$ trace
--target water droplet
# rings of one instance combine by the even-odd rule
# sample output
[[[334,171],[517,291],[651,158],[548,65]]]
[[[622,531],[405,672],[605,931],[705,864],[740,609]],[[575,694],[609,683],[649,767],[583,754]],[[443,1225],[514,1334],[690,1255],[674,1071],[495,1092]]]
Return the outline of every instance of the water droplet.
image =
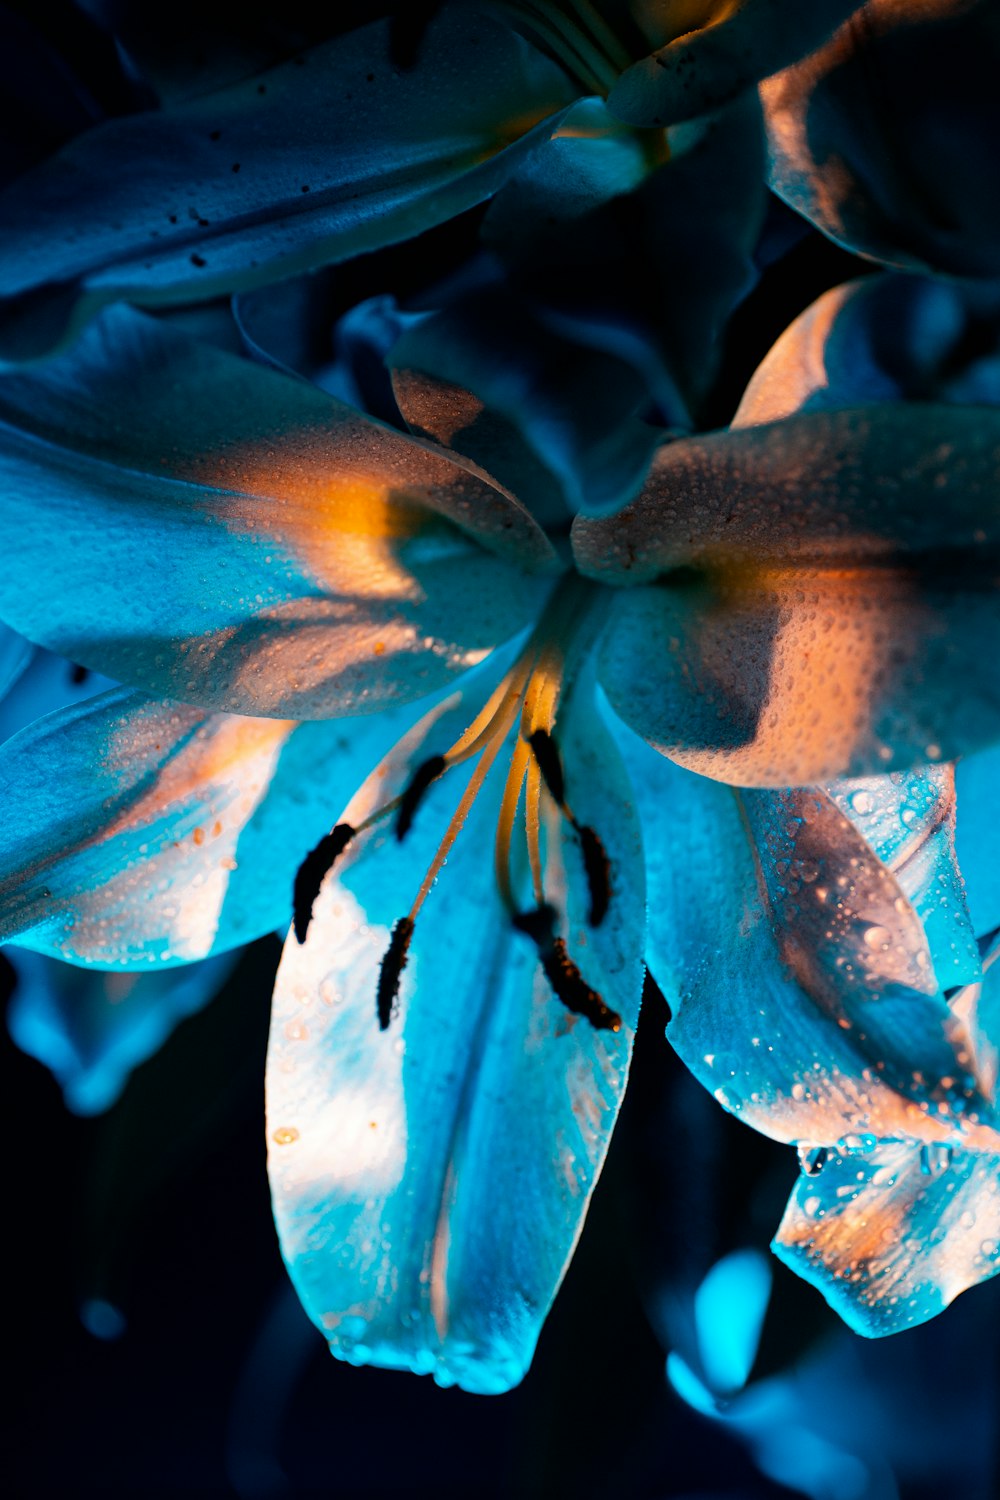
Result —
[[[871,813],[875,806],[875,800],[869,791],[859,790],[852,794],[850,799],[852,808],[856,813],[863,815]]]
[[[800,1168],[804,1175],[812,1177],[817,1176],[823,1170],[828,1158],[828,1148],[821,1146],[798,1145],[797,1151]]]
[[[946,1171],[950,1164],[952,1153],[949,1145],[938,1143],[926,1143],[921,1147],[920,1156],[920,1167],[922,1174],[930,1176],[937,1176]]]
[[[874,925],[865,930],[864,939],[867,946],[875,951],[885,951],[889,946],[891,939],[891,934],[884,926]]]
[[[288,1145],[298,1140],[300,1135],[299,1130],[293,1126],[288,1126],[284,1127],[280,1127],[273,1132],[272,1138],[277,1145]]]

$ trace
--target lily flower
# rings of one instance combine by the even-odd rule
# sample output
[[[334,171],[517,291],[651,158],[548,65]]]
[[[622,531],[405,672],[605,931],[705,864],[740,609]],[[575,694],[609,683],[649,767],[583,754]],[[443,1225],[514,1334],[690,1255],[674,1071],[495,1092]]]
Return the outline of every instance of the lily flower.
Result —
[[[994,82],[1000,58],[1000,18],[988,0],[929,0],[917,7],[894,0],[868,0],[821,49],[765,81],[760,90],[768,132],[771,185],[789,204],[839,244],[894,267],[963,277],[994,278],[1000,273],[1000,217],[994,185],[1000,114]]]
[[[267,1090],[275,1209],[285,1255],[304,1304],[341,1358],[413,1368],[478,1391],[503,1390],[521,1378],[579,1232],[625,1086],[647,952],[668,993],[684,957],[705,974],[720,951],[748,974],[772,952],[801,978],[791,1006],[798,1046],[853,1083],[839,1094],[845,1118],[862,1108],[863,1068],[884,1060],[884,1119],[981,1108],[980,1089],[942,1007],[914,894],[822,805],[811,849],[839,867],[837,921],[780,898],[789,813],[779,794],[758,790],[757,849],[786,938],[758,919],[754,963],[746,963],[748,906],[707,946],[691,946],[739,880],[721,883],[697,921],[666,899],[663,874],[694,889],[713,859],[752,858],[743,834],[706,854],[698,788],[733,796],[707,777],[768,789],[942,760],[998,737],[996,653],[979,650],[999,606],[989,578],[1000,525],[994,483],[1000,419],[994,409],[892,401],[849,410],[804,410],[663,446],[640,497],[617,517],[580,518],[552,534],[489,474],[430,439],[404,435],[280,374],[184,337],[137,312],[113,308],[99,317],[68,354],[0,382],[3,568],[0,617],[27,636],[129,685],[26,728],[0,750],[5,809],[0,878],[3,937],[107,968],[200,958],[269,929],[286,911],[296,868],[294,921],[277,981]],[[737,1087],[725,1048],[743,1044],[721,986],[700,1003],[721,1090]],[[869,989],[886,990],[885,1025],[873,1029],[850,1021]],[[420,425],[445,432],[451,413],[424,400]]]
[[[518,0],[485,9],[455,0],[429,19],[410,67],[398,65],[389,18],[310,46],[267,69],[171,104],[102,123],[14,182],[0,197],[0,359],[13,363],[38,358],[66,344],[94,313],[117,300],[152,308],[204,299],[274,281],[410,238],[489,198],[557,130],[571,104],[597,93],[630,124],[661,127],[717,106],[818,43],[854,8],[853,0],[827,0],[803,8],[797,0],[609,5],[582,0]],[[632,87],[636,60],[653,75]],[[526,41],[517,31],[526,30],[545,50]]]

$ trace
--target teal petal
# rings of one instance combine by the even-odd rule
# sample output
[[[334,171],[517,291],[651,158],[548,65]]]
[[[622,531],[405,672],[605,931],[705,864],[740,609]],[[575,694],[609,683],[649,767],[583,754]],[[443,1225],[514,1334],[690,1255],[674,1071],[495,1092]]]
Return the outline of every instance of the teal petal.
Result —
[[[998,636],[1000,597],[993,586],[1000,538],[996,477],[1000,451],[1000,414],[994,409],[894,403],[860,409],[805,413],[777,422],[677,441],[660,449],[641,496],[611,521],[577,518],[573,530],[574,557],[585,575],[633,587],[621,590],[604,652],[601,679],[616,711],[664,752],[700,773],[737,784],[781,787],[949,760],[1000,738],[999,654],[983,646]]]
[[[590,819],[604,842],[611,868],[612,902],[599,929],[581,919],[590,905],[576,836],[564,825],[553,875],[565,870],[568,945],[583,974],[622,1015],[622,1031],[599,1030],[562,1008],[542,976],[532,943],[514,930],[497,894],[492,849],[506,752],[479,795],[417,922],[398,994],[398,1013],[383,1032],[375,1019],[378,978],[393,927],[411,904],[468,776],[465,767],[453,769],[432,786],[404,843],[384,824],[352,843],[323,886],[304,947],[289,937],[277,982],[268,1069],[268,1135],[274,1208],[284,1255],[299,1295],[338,1358],[432,1373],[439,1383],[492,1394],[520,1381],[577,1238],[622,1095],[641,988],[642,878],[637,826],[622,776],[589,703],[579,697],[559,729],[567,792],[578,820]],[[446,748],[469,721],[475,705],[461,704],[397,748],[344,814],[352,825],[406,782],[415,763]]]
[[[947,765],[906,773],[836,782],[825,788],[840,812],[852,822],[881,862],[887,867],[919,919],[939,989],[947,991],[980,979],[981,967],[975,929],[966,900],[964,874],[955,849],[956,806],[954,766]]]
[[[857,6],[857,0],[811,0],[807,6],[796,0],[712,0],[707,4],[679,7],[680,34],[624,72],[609,94],[608,107],[619,118],[633,125],[668,125],[722,105],[749,86],[816,48]],[[669,18],[672,7],[661,8]]]
[[[0,698],[4,698],[23,673],[32,656],[32,648],[29,642],[5,625],[0,622]]]
[[[909,1141],[887,1141],[866,1154],[830,1152],[817,1175],[799,1177],[772,1247],[781,1260],[819,1289],[834,1308],[856,1332],[872,1337],[895,1333],[934,1317],[964,1290],[1000,1272],[1000,1155],[925,1146]]]
[[[67,1108],[80,1115],[94,1115],[111,1107],[120,1095],[133,1069],[159,1049],[178,1023],[207,1004],[224,983],[232,968],[232,958],[225,954],[180,969],[128,975],[82,970],[44,955],[11,948],[7,951],[18,978],[7,1012],[8,1030],[19,1048],[49,1067],[62,1088]]]
[[[0,939],[82,964],[129,969],[186,962],[248,942],[289,921],[295,872],[308,851],[328,831],[346,795],[417,713],[412,707],[360,719],[304,724],[216,715],[117,689],[39,720],[0,746],[0,791],[6,812],[0,836]]]
[[[298,273],[403,240],[461,212],[488,197],[553,125],[574,94],[562,71],[489,16],[449,6],[430,24],[414,67],[402,71],[392,62],[389,20],[383,20],[313,48],[256,76],[177,106],[106,123],[85,134],[50,162],[20,178],[0,199],[0,359],[19,361],[40,357],[67,342],[102,305],[124,298],[146,307],[208,298]]]
[[[1000,124],[1000,103],[994,83],[1000,61],[1000,19],[993,4],[948,0],[914,9],[891,0],[868,0],[857,22],[843,28],[824,49],[768,80],[761,89],[769,135],[771,185],[789,204],[835,241],[854,251],[895,266],[990,279],[1000,273],[1000,203],[993,189]]]
[[[974,930],[979,937],[986,937],[1000,928],[1000,852],[995,831],[1000,813],[1000,747],[963,758],[956,767],[956,795],[957,811],[955,837],[958,862],[964,878],[969,909]]]
[[[963,1090],[973,1050],[965,1026],[937,994],[903,987],[899,964],[915,979],[923,969],[893,951],[896,938],[920,942],[908,901],[897,912],[891,875],[879,881],[861,841],[829,803],[810,824],[772,794],[757,794],[759,825],[770,803],[777,846],[751,843],[744,810],[733,790],[678,768],[620,725],[615,736],[628,768],[644,833],[648,905],[647,961],[673,1012],[667,1037],[686,1065],[723,1106],[775,1140],[828,1143],[865,1134],[947,1141],[957,1129],[954,1110],[968,1105],[961,1129],[978,1143],[1000,1142],[986,1099]],[[861,901],[856,922],[846,901],[833,926],[821,928],[801,909],[812,890],[852,891]],[[866,943],[865,934],[877,917],[893,934],[889,945]],[[776,907],[774,893],[782,877],[789,883],[791,908]],[[807,842],[786,848],[789,827]],[[820,837],[831,822],[837,839],[824,842]],[[858,873],[849,862],[866,858],[869,868]],[[777,868],[781,858],[801,860],[797,867]],[[880,883],[885,895],[869,908]]]
[[[535,609],[541,585],[524,571],[552,565],[554,554],[544,535],[519,504],[464,461],[384,426],[307,385],[171,331],[143,314],[118,308],[104,315],[70,353],[29,373],[0,379],[0,472],[6,497],[0,515],[0,617],[37,642],[133,686],[210,708],[302,718],[368,711],[431,691],[516,632]]]

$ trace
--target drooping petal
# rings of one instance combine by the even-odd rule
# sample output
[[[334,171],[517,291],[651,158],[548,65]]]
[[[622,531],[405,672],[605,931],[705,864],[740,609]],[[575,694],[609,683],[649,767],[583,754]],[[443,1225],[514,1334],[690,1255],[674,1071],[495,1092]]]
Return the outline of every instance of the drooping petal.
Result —
[[[773,908],[763,874],[782,853],[751,845],[744,816],[734,791],[677,767],[619,724],[616,737],[631,777],[644,834],[649,910],[647,961],[674,1012],[666,1035],[687,1066],[723,1106],[760,1131],[779,1140],[826,1144],[866,1134],[946,1141],[958,1131],[953,1106],[960,1106],[971,1050],[964,1028],[938,996],[914,988],[894,993],[890,978],[896,936],[918,942],[908,902],[901,912],[860,905],[867,879],[849,864],[862,853],[838,823],[839,842],[812,851],[796,869],[773,870],[772,889],[783,876],[798,886],[792,902],[801,904],[816,887],[833,890],[834,926],[820,930],[796,911]],[[967,1138],[995,1150],[1000,1137],[993,1127],[985,1100],[976,1098],[961,1127]],[[889,947],[864,941],[876,914],[892,929]],[[796,939],[801,947],[796,973],[788,966]],[[875,986],[867,992],[858,973],[873,974]],[[835,977],[849,968],[840,989]],[[792,831],[812,832],[804,821]],[[767,794],[777,813],[779,800]]]
[[[131,685],[204,706],[301,718],[364,711],[429,692],[518,630],[533,610],[540,585],[522,570],[546,566],[554,555],[544,535],[518,503],[465,462],[382,425],[305,384],[182,336],[130,309],[114,309],[91,328],[73,351],[39,369],[0,380],[0,471],[6,492],[0,518],[0,615],[30,638]]]
[[[886,273],[829,289],[794,320],[769,351],[750,380],[733,421],[735,427],[774,422],[798,412],[826,410],[898,400],[1000,406],[1000,305],[996,286],[947,282],[909,275]]]
[[[817,1176],[800,1177],[771,1248],[792,1269],[816,1286],[856,1332],[875,1338],[919,1324],[941,1312],[960,1292],[1000,1272],[1000,1155],[920,1145],[911,1141],[890,1141],[867,1153],[831,1153]]]
[[[611,864],[612,900],[602,926],[588,931],[581,916],[588,904],[579,850],[564,845],[561,859],[569,889],[567,943],[583,974],[622,1015],[621,1032],[598,1030],[561,1007],[542,975],[532,942],[513,930],[494,881],[493,836],[503,782],[502,764],[495,766],[416,921],[406,965],[399,976],[398,1013],[383,1032],[376,1018],[376,992],[392,929],[412,902],[466,779],[464,768],[450,771],[431,787],[403,844],[386,825],[352,844],[322,889],[304,947],[289,937],[278,976],[268,1072],[268,1130],[273,1200],[283,1251],[303,1303],[339,1357],[435,1374],[436,1381],[490,1394],[520,1380],[578,1235],[624,1087],[641,983],[642,878],[636,822],[598,725],[583,743],[566,725],[562,745],[567,787],[579,816],[594,820]],[[353,824],[405,783],[411,770],[427,753],[444,751],[469,718],[466,704],[400,746],[344,815]]]
[[[117,689],[40,719],[0,747],[0,792],[5,812],[0,835],[0,937],[52,955],[105,968],[139,968],[190,961],[249,941],[288,922],[295,872],[304,857],[331,825],[346,795],[416,714],[412,707],[360,719],[304,724],[216,715]]]
[[[766,81],[760,88],[768,127],[772,186],[788,203],[839,244],[888,264],[965,276],[995,277],[1000,269],[1000,206],[993,188],[1000,119],[995,77],[1000,57],[1000,27],[994,5],[963,0],[927,0],[917,8],[903,0],[869,0],[820,51]]]
[[[486,15],[449,7],[430,24],[415,66],[403,71],[392,62],[390,23],[384,20],[318,46],[257,76],[189,102],[101,125],[7,190],[0,205],[0,359],[34,359],[60,346],[107,302],[124,299],[148,306],[206,298],[294,274],[404,239],[467,209],[493,192],[574,96],[563,72]]]
[[[602,679],[615,710],[665,753],[706,775],[745,785],[793,785],[953,758],[1000,737],[997,653],[983,647],[998,630],[1000,414],[992,409],[891,404],[850,411],[804,413],[776,423],[676,442],[661,449],[641,496],[612,520],[576,519],[572,542],[579,567],[590,576],[634,586],[620,595],[604,652]]]
[[[727,102],[739,92],[819,46],[857,5],[857,0],[811,0],[807,6],[793,0],[698,0],[694,4],[660,7],[674,35],[656,51],[627,69],[610,92],[607,105],[620,119],[634,125],[665,125],[690,118]]]
[[[93,971],[85,971],[42,954],[11,948],[6,950],[18,978],[7,1012],[8,1029],[19,1048],[48,1066],[60,1084],[68,1109],[86,1116],[107,1110],[118,1099],[132,1070],[160,1047],[177,1023],[209,1002],[221,987],[233,966],[230,955],[222,955],[179,969],[127,975]]]

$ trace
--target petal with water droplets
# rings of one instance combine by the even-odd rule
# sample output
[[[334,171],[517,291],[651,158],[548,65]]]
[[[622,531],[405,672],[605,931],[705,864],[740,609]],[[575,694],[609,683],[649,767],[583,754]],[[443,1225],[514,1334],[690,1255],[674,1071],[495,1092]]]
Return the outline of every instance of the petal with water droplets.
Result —
[[[0,517],[0,615],[30,638],[136,687],[210,708],[302,718],[361,712],[426,694],[514,634],[532,613],[541,585],[525,571],[550,566],[554,555],[542,532],[518,503],[467,462],[367,418],[304,383],[177,334],[142,314],[119,308],[106,313],[66,356],[0,381],[1,473],[6,494]]]

